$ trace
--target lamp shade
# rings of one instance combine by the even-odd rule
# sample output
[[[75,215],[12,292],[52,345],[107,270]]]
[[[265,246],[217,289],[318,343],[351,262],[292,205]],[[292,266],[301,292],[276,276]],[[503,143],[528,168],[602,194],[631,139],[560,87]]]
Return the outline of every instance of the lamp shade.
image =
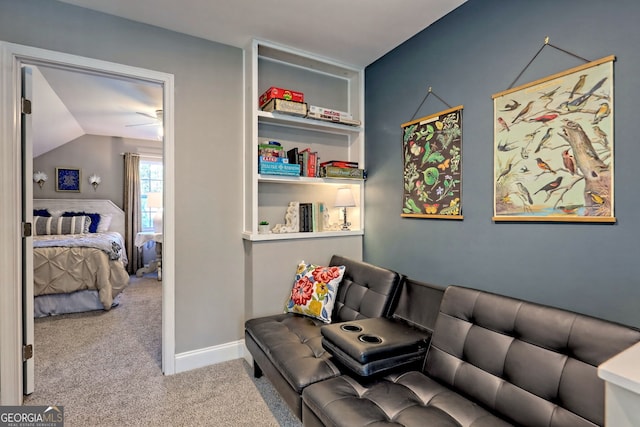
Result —
[[[350,188],[339,188],[336,193],[335,206],[338,207],[352,207],[356,206],[353,194]]]
[[[163,200],[162,193],[158,192],[153,193],[147,193],[147,207],[156,209],[152,219],[153,219],[153,224],[154,232],[159,233],[163,233]]]
[[[162,193],[158,192],[154,192],[150,193],[147,193],[147,206],[150,208],[160,208],[163,206]]]

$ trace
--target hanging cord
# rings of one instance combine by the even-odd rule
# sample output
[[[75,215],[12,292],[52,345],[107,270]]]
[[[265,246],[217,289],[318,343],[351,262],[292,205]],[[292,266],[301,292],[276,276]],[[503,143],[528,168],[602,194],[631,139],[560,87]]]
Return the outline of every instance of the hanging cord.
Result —
[[[533,62],[546,46],[552,47],[560,51],[583,61],[586,63],[590,61],[575,54],[566,50],[549,43],[549,37],[547,36],[544,41],[543,45],[514,80],[508,88],[511,89],[518,80],[527,69]]]
[[[428,97],[432,94],[449,108],[453,108],[439,96],[434,92],[432,91],[432,87],[429,87],[428,90],[427,94],[423,99],[419,106],[413,115],[410,121],[414,120],[416,115],[418,113]]]

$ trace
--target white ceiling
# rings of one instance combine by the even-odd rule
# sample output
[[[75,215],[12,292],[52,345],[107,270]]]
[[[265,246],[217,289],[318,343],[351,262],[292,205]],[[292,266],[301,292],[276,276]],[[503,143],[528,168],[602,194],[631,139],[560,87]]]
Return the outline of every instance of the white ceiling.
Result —
[[[241,48],[247,47],[254,37],[290,46],[357,67],[365,67],[459,6],[467,0],[326,0],[320,1],[284,0],[59,0],[67,3],[186,34]],[[39,155],[84,134],[115,136],[129,138],[158,140],[158,133],[161,129],[160,123],[149,117],[162,107],[162,90],[157,86],[52,68],[40,67],[42,75],[39,92],[40,104],[34,103],[34,155]],[[146,126],[129,126],[134,124],[153,124]],[[57,137],[53,135],[53,129],[60,131]],[[39,131],[35,124],[43,125]]]
[[[60,0],[67,3],[237,47],[246,47],[252,38],[259,38],[294,47],[355,66],[365,67],[462,4],[465,0],[243,0]]]
[[[33,67],[33,123],[33,156],[36,157],[85,134],[161,141],[161,119],[155,119],[157,110],[162,109],[162,85],[140,81],[124,80],[110,76],[100,75],[66,69],[41,66]]]

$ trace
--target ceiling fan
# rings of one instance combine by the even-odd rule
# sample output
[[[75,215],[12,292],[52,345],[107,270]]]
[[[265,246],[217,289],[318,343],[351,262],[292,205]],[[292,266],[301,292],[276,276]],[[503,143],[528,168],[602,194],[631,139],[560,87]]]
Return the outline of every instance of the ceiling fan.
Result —
[[[153,121],[148,123],[132,124],[124,125],[127,127],[145,126],[162,125],[163,119],[163,110],[161,109],[157,109],[159,110],[155,110],[155,114],[151,114],[143,112],[137,112],[135,113],[144,116],[153,120]]]

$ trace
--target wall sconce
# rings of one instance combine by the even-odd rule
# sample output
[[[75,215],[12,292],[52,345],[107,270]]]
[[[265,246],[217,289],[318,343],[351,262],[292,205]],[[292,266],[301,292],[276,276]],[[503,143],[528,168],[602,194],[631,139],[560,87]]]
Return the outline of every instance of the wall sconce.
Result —
[[[43,185],[48,179],[48,177],[46,173],[39,171],[38,171],[33,174],[33,181],[37,183],[42,190]]]
[[[351,223],[347,222],[347,208],[356,206],[353,194],[350,188],[338,188],[334,205],[337,207],[340,207],[344,209],[343,223],[341,230],[344,231],[349,231]]]
[[[101,182],[101,177],[94,173],[88,178],[89,183],[93,186],[94,190],[95,191],[96,191]]]

